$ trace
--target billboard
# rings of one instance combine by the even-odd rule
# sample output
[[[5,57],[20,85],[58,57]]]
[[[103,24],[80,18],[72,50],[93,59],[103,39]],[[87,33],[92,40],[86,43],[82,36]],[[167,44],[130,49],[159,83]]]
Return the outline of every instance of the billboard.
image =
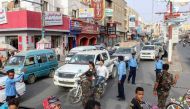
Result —
[[[63,21],[62,14],[57,12],[45,12],[45,26],[50,26],[59,25],[63,25]]]
[[[82,8],[80,9],[79,10],[79,18],[93,18],[94,16],[94,9],[92,8]]]
[[[108,17],[112,17],[113,15],[113,9],[108,8],[106,9],[105,10],[105,16]]]
[[[134,28],[136,25],[136,20],[135,15],[131,15],[130,17],[129,15],[129,26],[130,28]]]
[[[105,0],[91,0],[91,8],[94,8],[94,19],[98,21],[103,19],[104,17],[104,15],[105,11],[104,13],[105,9]]]
[[[0,9],[0,24],[4,24],[7,23],[7,18],[6,11],[3,7],[3,9]]]

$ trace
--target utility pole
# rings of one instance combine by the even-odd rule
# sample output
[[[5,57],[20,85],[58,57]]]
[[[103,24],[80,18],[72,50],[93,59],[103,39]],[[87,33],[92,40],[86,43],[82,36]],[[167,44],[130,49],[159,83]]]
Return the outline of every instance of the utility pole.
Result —
[[[41,15],[41,20],[42,26],[42,30],[41,35],[42,33],[42,40],[45,36],[45,13],[44,4],[44,0],[41,0],[41,12],[42,10]]]
[[[173,49],[172,36],[172,25],[169,25],[168,29],[169,28],[168,30],[169,34],[169,39],[168,52],[168,62],[171,63],[172,59],[172,54],[173,50],[172,47]],[[173,16],[173,11],[172,13],[173,9],[173,5],[171,1],[170,2],[169,6],[170,4],[170,11],[169,16]]]

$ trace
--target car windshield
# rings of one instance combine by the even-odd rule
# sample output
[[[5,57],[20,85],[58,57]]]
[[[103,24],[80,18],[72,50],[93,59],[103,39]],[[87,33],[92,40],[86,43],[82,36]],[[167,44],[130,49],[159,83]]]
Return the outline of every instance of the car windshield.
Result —
[[[23,65],[24,64],[25,56],[14,56],[12,57],[8,60],[7,65]]]
[[[115,53],[122,54],[130,54],[131,53],[131,49],[129,48],[121,48],[117,49]]]
[[[0,74],[0,77],[4,77],[6,75]]]
[[[144,46],[142,50],[154,50],[154,46]]]
[[[90,60],[91,61],[93,62],[95,57],[94,55],[89,55],[80,54],[73,56],[70,61],[69,64],[88,64]]]
[[[162,46],[161,43],[155,43],[155,45],[160,46]]]

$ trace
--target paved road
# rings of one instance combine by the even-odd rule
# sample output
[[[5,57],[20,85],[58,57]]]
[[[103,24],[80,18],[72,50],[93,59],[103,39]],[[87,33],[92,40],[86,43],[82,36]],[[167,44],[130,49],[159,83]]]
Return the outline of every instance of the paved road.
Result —
[[[157,98],[152,95],[153,86],[155,78],[155,75],[153,69],[153,62],[151,61],[142,61],[138,70],[137,77],[136,81],[137,85],[125,84],[125,87],[126,101],[123,102],[117,101],[116,97],[117,95],[117,80],[115,79],[109,80],[107,90],[105,95],[101,101],[102,107],[102,109],[127,109],[128,105],[129,104],[131,99],[133,98],[135,89],[138,85],[144,87],[145,91],[145,99],[146,101],[150,101],[151,104],[156,104],[157,100]],[[34,84],[30,85],[27,85],[27,91],[25,95],[22,99],[22,105],[28,106],[30,107],[34,107],[37,109],[42,109],[42,100],[46,97],[52,95],[54,95],[59,96],[63,104],[64,109],[82,109],[81,104],[74,105],[70,105],[66,100],[66,98],[67,92],[63,89],[53,85],[53,83],[52,79],[47,78],[43,78],[39,80]],[[190,90],[189,80],[190,82],[190,66],[189,68],[190,62],[190,55],[189,57],[190,51],[190,47],[185,48],[178,46],[177,49],[182,63],[183,71],[180,75],[180,79],[177,85],[185,89],[177,88],[172,88],[172,90],[170,94],[170,96],[174,97],[178,97],[180,95],[184,94],[186,90],[185,88],[189,88]]]

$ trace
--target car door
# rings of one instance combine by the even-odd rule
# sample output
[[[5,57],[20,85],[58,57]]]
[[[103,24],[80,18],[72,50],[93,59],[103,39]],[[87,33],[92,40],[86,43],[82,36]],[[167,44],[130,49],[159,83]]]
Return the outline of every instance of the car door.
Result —
[[[49,54],[47,54],[48,60],[48,65],[50,69],[55,70],[56,70],[56,69],[58,66],[58,62],[57,62],[55,54],[51,53]]]
[[[26,69],[25,74],[30,75],[31,74],[35,74],[33,75],[38,76],[37,72],[38,70],[37,69],[38,65],[37,67],[36,57],[34,56],[27,56],[25,60],[24,69]]]
[[[102,52],[103,61],[104,59],[104,64],[108,69],[109,72],[111,72],[111,63],[107,53],[105,51],[103,54]]]
[[[39,74],[37,75],[41,76],[45,76],[49,74],[49,71],[50,69],[48,65],[47,55],[45,54],[39,54],[41,55],[37,55],[37,60],[39,68]]]

